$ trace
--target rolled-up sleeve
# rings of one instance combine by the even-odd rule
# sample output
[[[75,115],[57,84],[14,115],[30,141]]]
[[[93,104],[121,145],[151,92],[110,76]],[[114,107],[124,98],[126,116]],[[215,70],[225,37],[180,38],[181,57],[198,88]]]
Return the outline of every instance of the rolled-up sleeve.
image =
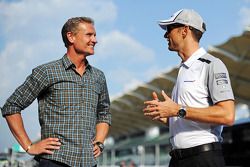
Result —
[[[103,79],[101,85],[101,92],[98,103],[97,110],[97,123],[104,122],[109,124],[110,126],[111,124],[111,118],[110,105],[110,101],[109,97],[108,90],[105,77],[103,74]]]
[[[1,109],[2,113],[3,118],[4,117],[7,115],[16,114],[14,113],[19,113],[31,104],[38,96],[41,91],[45,88],[47,83],[46,76],[44,70],[40,69],[41,68],[37,68],[32,70],[32,74],[29,75],[26,79],[24,83],[15,90],[13,94],[9,97],[4,105]]]

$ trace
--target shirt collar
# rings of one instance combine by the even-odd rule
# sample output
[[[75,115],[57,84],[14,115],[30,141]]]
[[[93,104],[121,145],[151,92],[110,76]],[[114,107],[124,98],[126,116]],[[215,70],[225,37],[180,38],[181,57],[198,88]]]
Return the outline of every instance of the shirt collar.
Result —
[[[75,65],[70,61],[70,60],[67,55],[68,54],[65,54],[62,59],[63,64],[66,70],[73,66]]]
[[[67,54],[65,54],[62,59],[63,64],[66,70],[70,68],[75,67],[74,63],[72,62],[71,61],[68,57]],[[88,61],[87,58],[85,61],[86,65],[86,69],[87,69],[91,70],[91,66]]]
[[[191,66],[194,62],[196,60],[203,56],[203,55],[207,53],[204,48],[200,48],[194,52],[185,62],[181,64],[181,66],[185,66],[187,68],[191,67]]]

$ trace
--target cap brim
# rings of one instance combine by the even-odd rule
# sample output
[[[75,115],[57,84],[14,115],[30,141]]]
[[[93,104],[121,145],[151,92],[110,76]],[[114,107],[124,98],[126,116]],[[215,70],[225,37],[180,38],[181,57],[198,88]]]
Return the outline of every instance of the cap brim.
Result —
[[[166,20],[162,20],[158,21],[159,26],[163,29],[166,30],[168,25],[175,24],[176,23],[175,20],[178,15],[184,10],[182,9],[178,11],[173,14],[170,18]]]
[[[174,24],[175,22],[171,20],[161,20],[159,21],[158,22],[159,26],[164,30],[166,30],[168,25]]]

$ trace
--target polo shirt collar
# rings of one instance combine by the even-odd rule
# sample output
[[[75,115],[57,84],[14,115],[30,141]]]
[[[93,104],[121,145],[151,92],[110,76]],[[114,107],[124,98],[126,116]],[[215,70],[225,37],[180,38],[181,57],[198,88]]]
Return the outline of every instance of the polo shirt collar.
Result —
[[[206,52],[204,48],[200,48],[194,52],[185,62],[181,64],[181,66],[185,66],[187,68],[191,67],[194,62],[195,61],[201,57],[205,54],[206,54]]]

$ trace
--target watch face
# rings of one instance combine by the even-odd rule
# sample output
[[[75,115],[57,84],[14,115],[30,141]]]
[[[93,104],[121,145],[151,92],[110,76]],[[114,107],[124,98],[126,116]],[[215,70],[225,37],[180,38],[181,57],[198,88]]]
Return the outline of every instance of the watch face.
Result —
[[[99,144],[99,147],[102,149],[104,149],[104,145],[103,144]]]
[[[180,118],[184,118],[186,116],[186,112],[185,109],[180,109],[178,113],[178,115]]]

